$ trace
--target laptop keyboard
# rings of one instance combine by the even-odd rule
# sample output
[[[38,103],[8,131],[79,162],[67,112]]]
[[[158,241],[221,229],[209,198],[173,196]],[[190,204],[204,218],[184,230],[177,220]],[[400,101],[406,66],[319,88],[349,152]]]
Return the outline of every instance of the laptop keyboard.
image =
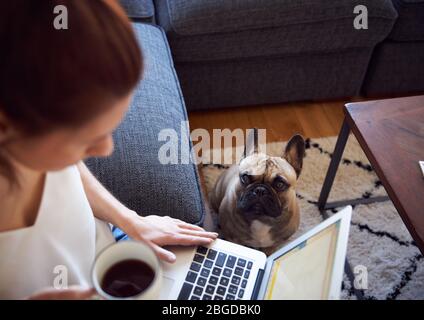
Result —
[[[244,295],[245,290],[250,274],[253,262],[246,259],[227,254],[213,249],[209,249],[203,246],[199,246],[194,257],[189,270],[186,276],[185,281],[178,297],[179,300],[229,300],[242,299]]]

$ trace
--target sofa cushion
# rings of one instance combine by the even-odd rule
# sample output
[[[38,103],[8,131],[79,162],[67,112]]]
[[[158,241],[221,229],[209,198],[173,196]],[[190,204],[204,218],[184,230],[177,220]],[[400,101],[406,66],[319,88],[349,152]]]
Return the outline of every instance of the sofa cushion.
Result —
[[[399,16],[391,33],[389,36],[390,39],[397,41],[411,41],[424,40],[424,0],[393,0],[394,4]]]
[[[122,6],[125,10],[129,18],[136,19],[146,21],[150,21],[153,19],[154,15],[154,7],[153,0],[120,0],[120,2]]]
[[[104,185],[119,199],[130,208],[143,215],[155,214],[172,216],[193,223],[201,223],[204,215],[204,210],[197,169],[194,164],[161,164],[158,158],[159,149],[165,142],[158,140],[159,133],[162,129],[175,130],[181,142],[181,135],[188,135],[188,130],[181,131],[181,122],[187,120],[187,116],[184,102],[176,75],[165,35],[159,27],[135,22],[134,27],[143,50],[145,67],[143,79],[135,90],[132,102],[123,122],[114,133],[115,150],[109,158],[93,158],[87,160],[87,165]]]
[[[385,38],[391,30],[397,14],[390,0],[351,0],[339,1],[317,0],[271,0],[231,1],[221,0],[217,1],[199,0],[155,0],[157,21],[167,32],[174,58],[177,62],[214,60],[302,53],[307,52],[329,52],[348,48],[371,47]],[[353,8],[360,3],[368,7],[370,30],[356,30],[353,26],[354,17]]]

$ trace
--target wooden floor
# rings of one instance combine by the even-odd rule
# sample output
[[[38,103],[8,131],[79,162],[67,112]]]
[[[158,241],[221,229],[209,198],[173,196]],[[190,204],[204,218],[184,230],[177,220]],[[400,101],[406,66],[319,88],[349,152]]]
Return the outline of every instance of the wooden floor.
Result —
[[[207,129],[211,135],[213,129],[221,129],[228,128],[232,130],[237,128],[246,129],[255,127],[267,129],[267,142],[280,141],[287,141],[294,133],[300,133],[306,138],[314,138],[338,135],[343,119],[343,107],[345,103],[360,100],[357,98],[347,101],[316,102],[306,103],[290,103],[278,105],[243,107],[231,108],[206,111],[197,111],[189,112],[190,129],[202,128]]]

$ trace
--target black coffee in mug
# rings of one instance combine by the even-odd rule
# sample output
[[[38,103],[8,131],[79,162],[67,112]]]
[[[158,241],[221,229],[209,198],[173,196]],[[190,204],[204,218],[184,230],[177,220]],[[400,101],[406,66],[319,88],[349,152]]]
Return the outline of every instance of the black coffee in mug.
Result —
[[[146,263],[140,260],[132,259],[126,259],[115,264],[107,270],[102,280],[101,286],[104,292],[112,296],[120,298],[125,298],[138,295],[147,288],[153,282],[155,275],[154,270]]]

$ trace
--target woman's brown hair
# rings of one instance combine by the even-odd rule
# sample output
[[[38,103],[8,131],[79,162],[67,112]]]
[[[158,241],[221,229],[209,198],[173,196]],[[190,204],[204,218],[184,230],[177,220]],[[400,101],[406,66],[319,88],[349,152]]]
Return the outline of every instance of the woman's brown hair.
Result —
[[[79,125],[95,116],[114,101],[128,95],[138,82],[142,71],[142,55],[135,36],[129,23],[118,10],[102,0],[45,0],[41,1],[23,0],[0,1],[0,112],[15,125],[25,132],[35,135],[43,133],[56,127]],[[65,5],[68,13],[68,29],[55,29],[53,22],[56,16],[53,9],[59,5]],[[0,174],[12,179],[13,172],[0,153]]]

